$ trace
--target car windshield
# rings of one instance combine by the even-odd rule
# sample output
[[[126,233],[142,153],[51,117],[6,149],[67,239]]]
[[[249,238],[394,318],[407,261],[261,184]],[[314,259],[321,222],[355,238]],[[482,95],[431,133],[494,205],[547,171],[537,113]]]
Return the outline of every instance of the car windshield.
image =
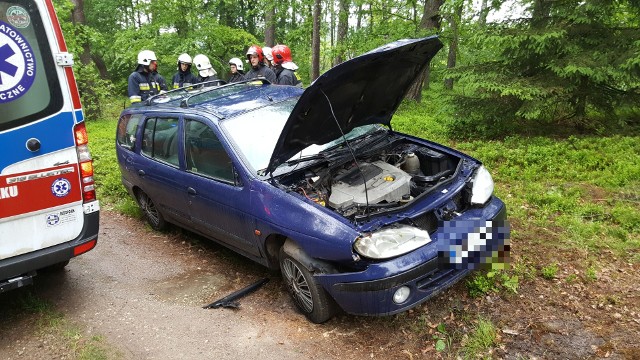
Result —
[[[297,98],[243,114],[236,117],[227,119],[221,122],[222,127],[229,136],[251,169],[257,175],[267,167],[276,144],[284,126],[297,101]],[[297,159],[313,156],[344,141],[341,137],[324,145],[311,145],[290,158]],[[354,129],[344,137],[349,140],[379,129],[379,125],[366,125]]]

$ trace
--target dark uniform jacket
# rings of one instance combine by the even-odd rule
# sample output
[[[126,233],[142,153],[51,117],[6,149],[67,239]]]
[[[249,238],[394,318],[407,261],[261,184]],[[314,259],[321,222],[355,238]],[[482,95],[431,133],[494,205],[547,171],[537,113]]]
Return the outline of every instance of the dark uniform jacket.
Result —
[[[143,66],[141,65],[132,73],[131,73],[128,79],[128,93],[131,103],[134,103],[147,100],[150,97],[159,93],[159,86],[156,77],[153,73],[145,72]]]
[[[270,82],[270,83],[275,84],[277,81],[275,73],[271,69],[267,67],[262,64],[260,64],[257,69],[252,67],[250,71],[245,75],[245,79],[248,80],[259,78],[264,78]]]
[[[176,89],[182,87],[193,85],[198,83],[198,78],[190,71],[185,72],[179,71],[174,74],[172,81],[172,85],[173,89]]]
[[[155,78],[156,76],[156,81],[158,86],[158,90],[167,91],[168,89],[166,81],[163,76],[156,72],[154,72]]]
[[[197,80],[199,80],[196,82],[201,83],[211,81],[218,80],[217,76],[215,75],[214,75],[206,77],[198,76]],[[215,86],[219,85],[214,82],[212,83],[207,84],[203,85],[206,87]]]
[[[276,69],[277,81],[277,85],[288,85],[302,87],[302,82],[298,76],[297,73],[289,69],[282,68],[281,66]]]
[[[245,75],[239,72],[235,72],[237,73],[231,74],[231,75],[227,81],[227,83],[230,83],[237,82],[245,80]]]

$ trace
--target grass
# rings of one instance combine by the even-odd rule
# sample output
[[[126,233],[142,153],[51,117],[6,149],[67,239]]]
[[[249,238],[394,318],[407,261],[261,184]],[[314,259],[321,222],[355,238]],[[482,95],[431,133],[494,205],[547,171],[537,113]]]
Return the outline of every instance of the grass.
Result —
[[[115,152],[115,135],[119,114],[122,109],[121,101],[115,100],[113,104],[107,107],[109,110],[104,115],[103,119],[92,121],[87,121],[87,130],[89,134],[89,145],[94,163],[97,195],[103,206],[113,208],[122,213],[132,216],[141,216],[137,205],[129,195],[121,183],[119,166]]]
[[[532,281],[537,278],[555,279],[568,261],[581,261],[582,273],[568,275],[565,282],[572,283],[583,278],[587,283],[597,281],[600,270],[608,266],[609,254],[613,254],[621,262],[640,263],[640,136],[634,135],[550,137],[534,137],[514,136],[499,140],[476,140],[462,141],[448,138],[440,101],[427,94],[422,104],[403,103],[392,123],[393,129],[446,145],[480,159],[491,172],[496,185],[495,192],[507,205],[511,229],[511,245],[519,251],[518,258],[513,258],[510,269],[478,272],[467,279],[467,288],[471,296],[482,296],[486,294],[517,295],[522,282]],[[114,149],[117,121],[122,102],[118,100],[104,119],[87,121],[91,149],[95,164],[97,191],[103,207],[108,207],[129,215],[140,216],[137,206],[120,183],[120,174]],[[430,329],[423,318],[407,323],[408,315],[404,313],[393,317],[408,327],[409,331],[420,336],[429,336],[428,340],[440,353],[460,349],[460,356],[467,358],[485,357],[496,344],[496,329],[490,320],[480,318],[473,322],[472,329],[462,338],[456,333],[447,332],[443,324],[427,335]],[[563,257],[562,251],[566,254],[580,253],[582,260]]]
[[[472,331],[468,334],[466,338],[462,340],[462,352],[465,359],[475,359],[483,355],[486,355],[487,351],[491,349],[496,343],[497,339],[497,331],[491,321],[481,318],[480,318],[474,326]]]
[[[36,336],[42,336],[48,339],[53,338],[58,347],[66,349],[75,359],[86,360],[116,359],[122,357],[119,353],[105,343],[103,337],[98,335],[90,336],[85,335],[83,330],[66,319],[63,313],[59,312],[52,303],[40,297],[29,289],[14,290],[14,296],[6,298],[1,304],[0,314],[3,319],[18,318],[32,318],[36,326]]]
[[[606,249],[632,262],[640,262],[640,136],[573,136],[566,138],[512,136],[499,141],[458,141],[446,138],[445,122],[439,120],[443,115],[440,101],[426,96],[423,104],[403,103],[392,123],[393,129],[445,144],[480,159],[491,172],[496,184],[496,194],[507,203],[510,220],[520,226],[512,226],[512,242],[517,243],[520,238],[532,239],[543,246],[557,246],[567,249],[581,249],[596,254]],[[120,184],[120,174],[114,148],[117,121],[123,102],[117,98],[102,119],[87,122],[91,149],[94,160],[98,195],[103,204],[128,215],[139,216],[138,207]]]
[[[523,238],[531,239],[540,245],[585,250],[594,254],[607,250],[632,262],[640,262],[640,136],[572,136],[567,138],[514,136],[499,140],[458,141],[446,138],[444,121],[439,121],[438,100],[426,98],[424,107],[410,102],[403,104],[392,124],[394,129],[445,144],[480,159],[491,172],[496,184],[496,193],[507,204],[510,221],[520,226],[512,226],[512,244]]]

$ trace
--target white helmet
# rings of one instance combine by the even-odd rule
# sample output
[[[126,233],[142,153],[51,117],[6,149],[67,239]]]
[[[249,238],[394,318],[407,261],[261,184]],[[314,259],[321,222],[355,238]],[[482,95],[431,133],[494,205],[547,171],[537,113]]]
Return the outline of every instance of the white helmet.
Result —
[[[192,58],[186,53],[182,53],[178,58],[177,64],[178,66],[178,71],[180,68],[180,64],[183,63],[190,65],[192,64]]]
[[[264,56],[271,62],[273,62],[272,48],[270,47],[264,47],[262,48]]]
[[[158,61],[154,52],[150,50],[143,50],[139,52],[138,57],[138,64],[145,65],[147,66],[150,65],[151,61]]]
[[[233,58],[229,60],[229,64],[231,65],[232,64],[236,66],[237,70],[243,71],[243,65],[242,61],[238,58]]]
[[[200,76],[205,77],[216,75],[216,73],[213,69],[209,59],[206,55],[201,54],[197,54],[193,59],[193,63],[197,66],[196,67],[199,72]]]

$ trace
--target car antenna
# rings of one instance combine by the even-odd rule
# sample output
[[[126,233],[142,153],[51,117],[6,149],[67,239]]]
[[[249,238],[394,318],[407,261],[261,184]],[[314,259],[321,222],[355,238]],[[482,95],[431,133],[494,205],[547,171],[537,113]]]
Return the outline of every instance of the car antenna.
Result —
[[[366,183],[366,179],[364,175],[358,162],[354,152],[351,146],[347,140],[343,130],[339,123],[339,121],[335,115],[330,99],[321,87],[320,90],[327,100],[331,113],[341,134],[342,134],[343,139],[347,146],[351,154],[361,176],[362,177],[365,190],[366,209],[366,213],[367,219],[369,216],[369,208],[368,191]]]

